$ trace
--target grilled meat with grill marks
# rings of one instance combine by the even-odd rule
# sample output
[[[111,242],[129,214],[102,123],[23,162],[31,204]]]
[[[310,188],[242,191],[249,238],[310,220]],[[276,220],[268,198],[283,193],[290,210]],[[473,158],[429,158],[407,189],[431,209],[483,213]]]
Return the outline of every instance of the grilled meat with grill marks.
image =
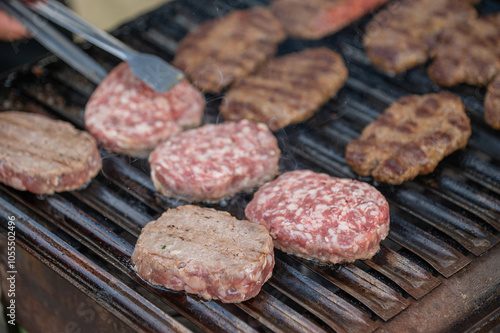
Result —
[[[179,43],[173,64],[184,72],[191,82],[206,92],[213,93],[218,93],[237,80],[253,72],[267,59],[275,54],[278,44],[285,39],[286,35],[280,23],[272,14],[270,10],[262,7],[255,7],[250,9],[233,11],[224,17],[208,21],[199,26],[196,30],[191,32]]]
[[[378,181],[393,184],[400,184],[421,174],[427,174],[433,171],[439,162],[446,156],[458,149],[465,147],[471,134],[470,120],[466,115],[464,105],[459,98],[448,92],[443,92],[436,94],[403,96],[388,108],[373,122],[366,127],[359,138],[354,140],[347,145],[345,157],[348,164],[361,176],[367,176],[371,175]]]
[[[392,73],[399,73],[426,62],[430,55],[430,51],[435,44],[440,33],[446,28],[459,26],[464,22],[476,17],[477,13],[472,4],[478,1],[454,0],[405,0],[397,2],[397,6],[390,6],[376,15],[366,28],[366,33],[364,37],[364,43],[367,54],[373,64],[385,71]]]
[[[389,0],[310,0],[306,1],[302,0],[276,0],[270,3],[270,8],[274,14],[282,24],[288,34],[294,37],[304,39],[319,39],[336,32],[340,30],[388,1]]]
[[[220,106],[220,110],[224,118],[232,120],[246,119],[265,123],[274,131],[289,124],[301,122],[311,117],[317,109],[329,99],[335,96],[346,80],[348,75],[347,69],[340,55],[326,48],[311,48],[303,51],[272,59],[263,66],[256,74],[246,77],[235,84],[226,94],[226,98]]]
[[[432,80],[442,86],[452,86],[460,83],[464,83],[483,86],[487,85],[500,70],[500,14],[495,14],[465,21],[451,28],[445,29],[439,37],[435,46],[432,50],[432,55],[434,59],[428,70],[428,74]]]
[[[95,140],[89,133],[78,130],[69,123],[51,119],[42,115],[13,111],[0,112],[0,181],[13,188],[38,194],[52,194],[56,192],[68,191],[81,188],[97,174],[101,167],[101,158]]]
[[[256,296],[263,285],[271,276],[274,265],[274,251],[272,239],[266,229],[261,225],[244,220],[237,220],[228,213],[195,206],[188,205],[166,211],[158,220],[148,223],[143,229],[133,252],[132,259],[139,275],[154,285],[160,285],[172,290],[184,290],[189,293],[197,294],[207,300],[216,299],[226,303],[241,302]]]

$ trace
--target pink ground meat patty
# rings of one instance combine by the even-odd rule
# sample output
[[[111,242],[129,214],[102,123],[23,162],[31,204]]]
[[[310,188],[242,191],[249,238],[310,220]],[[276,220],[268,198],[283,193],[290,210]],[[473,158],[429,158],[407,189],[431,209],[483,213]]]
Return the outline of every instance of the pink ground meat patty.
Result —
[[[276,248],[302,257],[315,259],[325,262],[338,263],[370,258],[379,250],[379,244],[389,233],[389,206],[383,195],[370,185],[356,180],[336,178],[306,170],[287,172],[259,189],[245,211],[246,216],[249,220],[264,225],[270,232]]]
[[[154,285],[160,285],[173,290],[184,290],[189,293],[196,294],[207,300],[216,299],[226,303],[241,302],[257,295],[266,281],[271,277],[274,264],[274,251],[272,239],[264,227],[246,220],[237,220],[228,213],[189,205],[166,211],[158,220],[149,223],[144,227],[135,247],[132,259],[139,275]]]
[[[250,190],[273,178],[277,173],[280,154],[276,139],[266,125],[243,120],[239,122],[226,122],[216,125],[210,124],[178,134],[160,145],[151,153],[149,160],[151,167],[151,177],[158,191],[167,196],[194,202],[215,202],[233,196],[238,192]]]
[[[108,150],[133,156],[146,156],[156,145],[185,128],[198,126],[201,122],[205,102],[201,93],[186,81],[181,82],[165,93],[158,93],[137,78],[130,69],[128,63],[124,62],[113,69],[97,88],[87,103],[85,113],[85,125],[88,131],[97,139],[98,143]]]

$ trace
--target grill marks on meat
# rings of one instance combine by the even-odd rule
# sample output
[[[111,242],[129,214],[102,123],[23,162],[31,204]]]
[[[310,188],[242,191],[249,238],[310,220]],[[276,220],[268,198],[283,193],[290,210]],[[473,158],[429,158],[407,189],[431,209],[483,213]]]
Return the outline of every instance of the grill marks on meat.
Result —
[[[486,123],[495,129],[500,129],[500,73],[494,77],[493,81],[489,84],[486,95],[485,99],[484,110],[484,116]]]
[[[439,35],[446,28],[460,27],[465,21],[477,18],[477,13],[472,5],[476,1],[454,0],[407,0],[398,2],[398,6],[390,6],[376,15],[372,21],[368,24],[364,38],[364,43],[367,54],[373,64],[386,72],[399,73],[423,63],[427,61]]]
[[[439,38],[437,43],[432,51],[434,59],[428,70],[428,74],[432,80],[442,86],[452,86],[461,83],[465,83],[482,86],[487,85],[500,70],[500,13],[462,22],[453,28],[445,29]]]
[[[483,86],[488,85],[500,71],[500,13],[475,19],[471,19],[452,29],[446,29],[441,35],[433,51],[434,60],[428,69],[428,74],[433,81],[443,86],[452,86],[462,83]],[[496,129],[500,129],[500,115],[498,97],[498,78],[495,82],[491,83],[485,101],[485,111],[484,116],[486,123]]]
[[[264,225],[269,231],[274,241],[275,247],[302,257],[333,263],[346,262],[370,258],[379,250],[379,244],[389,233],[389,206],[383,195],[370,185],[354,180],[336,178],[306,170],[300,170],[285,173],[273,181],[261,187],[255,194],[253,199],[247,206],[245,213],[249,220]]]
[[[225,303],[234,302],[241,302],[256,296],[265,282],[271,277],[274,261],[273,242],[268,232],[263,226],[247,221],[238,220],[227,213],[189,205],[166,211],[158,220],[148,223],[143,229],[135,247],[132,259],[139,275],[154,285],[160,285],[172,290],[184,290],[189,293],[197,294],[207,300],[218,299]]]
[[[275,16],[282,24],[288,34],[296,38],[309,39],[319,39],[336,32],[340,30],[388,1],[389,0],[311,0],[307,1],[299,0],[276,0],[270,3],[270,8]]]
[[[387,109],[373,122],[366,127],[359,138],[354,140],[347,145],[345,157],[347,163],[361,176],[372,176],[378,181],[393,184],[400,184],[415,177],[420,174],[427,174],[433,171],[439,162],[446,156],[459,149],[465,147],[471,134],[470,120],[466,115],[463,103],[459,98],[448,92],[443,92],[436,94],[403,96]]]
[[[329,99],[336,95],[338,91],[343,85],[347,78],[348,72],[341,56],[326,48],[314,48],[272,59],[266,63],[256,74],[246,77],[235,84],[228,92],[224,101],[219,108],[225,119],[235,120],[246,119],[265,123],[274,131],[289,124],[301,122],[311,117],[317,109]]]
[[[226,122],[216,125],[206,125],[199,128],[187,131],[175,136],[157,147],[150,155],[149,160],[151,167],[151,177],[158,191],[167,196],[186,200],[192,202],[215,202],[234,195],[238,192],[251,190],[273,178],[277,174],[280,154],[276,139],[264,124],[256,124],[245,120],[240,122]]]
[[[97,139],[98,143],[108,150],[134,156],[145,156],[158,144],[184,128],[197,126],[201,123],[205,102],[201,93],[184,80],[168,91],[163,93],[158,93],[144,83],[133,74],[128,64],[124,62],[117,66],[100,84],[87,103],[85,113],[85,125],[89,132]]]
[[[101,167],[101,158],[95,140],[90,134],[76,129],[70,123],[50,119],[45,116],[14,111],[0,112],[0,181],[13,188],[38,194],[49,194],[81,188],[98,173]]]
[[[425,62],[430,58],[434,59],[427,71],[430,78],[439,85],[449,87],[462,83],[483,86],[487,86],[500,71],[500,13],[479,17],[472,6],[478,0],[418,0],[402,2],[400,8],[389,8],[379,13],[367,27],[364,42],[368,56],[374,65],[388,72],[399,73]],[[497,87],[491,87],[485,102],[485,121],[494,128],[499,129],[498,111],[493,108],[499,104],[496,100]]]
[[[209,93],[218,93],[237,80],[255,71],[261,63],[275,54],[278,44],[285,39],[286,35],[280,24],[268,9],[261,7],[255,7],[250,9],[233,11],[221,19],[216,19],[203,23],[195,31],[191,32],[179,43],[173,64],[184,72],[189,79],[198,87]]]

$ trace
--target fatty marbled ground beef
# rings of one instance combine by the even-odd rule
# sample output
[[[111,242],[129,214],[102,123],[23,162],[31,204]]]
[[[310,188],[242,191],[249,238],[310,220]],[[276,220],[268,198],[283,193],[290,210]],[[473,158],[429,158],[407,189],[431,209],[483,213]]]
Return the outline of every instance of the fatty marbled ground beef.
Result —
[[[151,283],[175,290],[183,290],[189,293],[196,294],[207,300],[216,299],[226,303],[241,302],[256,296],[265,282],[271,277],[274,264],[274,250],[272,240],[267,230],[260,225],[244,220],[237,220],[228,213],[195,206],[189,205],[166,211],[159,219],[147,224],[143,229],[133,252],[132,259],[139,275]]]
[[[280,154],[276,139],[266,125],[254,123],[245,120],[238,122],[225,122],[217,125],[211,124],[187,131],[177,135],[160,145],[151,153],[149,160],[151,167],[151,177],[156,187],[163,195],[193,202],[215,202],[233,196],[238,192],[251,190],[273,178],[277,174]]]
[[[135,156],[147,156],[152,149],[158,144],[186,128],[198,126],[201,122],[205,105],[205,101],[200,92],[185,80],[179,83],[166,92],[162,93],[156,92],[135,76],[127,63],[123,62],[113,69],[97,88],[90,98],[85,109],[85,125],[87,129],[96,139],[101,146],[110,151]]]
[[[264,225],[269,231],[274,241],[275,247],[289,253],[326,262],[339,263],[371,258],[379,249],[379,244],[389,233],[389,206],[384,196],[371,185],[354,180],[336,178],[306,170],[299,170],[285,173],[273,181],[261,187],[255,194],[253,199],[246,207],[245,214],[249,220]]]
[[[448,92],[442,92],[437,94],[420,95],[411,95],[400,98],[387,109],[373,122],[363,129],[361,136],[348,144],[345,153],[346,162],[361,176],[373,176],[376,181],[394,184],[400,184],[417,176],[430,173],[444,157],[459,149],[465,147],[471,134],[470,120],[466,115],[464,105],[459,98]]]

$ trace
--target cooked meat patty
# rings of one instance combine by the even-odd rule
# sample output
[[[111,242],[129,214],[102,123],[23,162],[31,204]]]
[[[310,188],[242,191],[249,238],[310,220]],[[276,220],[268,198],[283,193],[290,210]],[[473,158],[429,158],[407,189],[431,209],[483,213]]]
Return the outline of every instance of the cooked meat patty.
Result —
[[[364,129],[360,137],[354,140],[347,145],[345,156],[347,162],[360,176],[367,176],[371,175],[378,181],[393,184],[400,184],[421,174],[427,174],[433,171],[439,162],[446,156],[459,149],[465,147],[471,134],[470,121],[465,112],[464,105],[459,98],[448,92],[443,92],[436,94],[403,96],[388,108],[373,122]]]
[[[484,86],[490,82],[496,73],[500,71],[500,14],[475,19],[471,19],[460,24],[452,28],[445,29],[438,39],[438,43],[434,47],[432,51],[434,59],[428,70],[428,74],[433,81],[442,86],[452,86],[461,83]]]
[[[132,259],[139,275],[151,283],[175,290],[180,290],[199,295],[207,300],[216,299],[226,303],[241,302],[256,296],[265,282],[271,277],[274,264],[273,242],[267,230],[260,225],[244,220],[237,220],[228,213],[189,205],[166,211],[158,220],[148,223],[143,229],[133,252]]]
[[[151,167],[151,177],[157,189],[165,196],[178,198],[193,202],[215,202],[234,195],[238,192],[251,190],[256,187],[273,178],[277,174],[280,154],[276,139],[265,125],[243,121],[239,122],[227,122],[216,125],[206,125],[199,128],[187,131],[175,136],[157,147],[150,155],[149,160]]]
[[[246,77],[235,84],[228,92],[225,99],[219,108],[225,119],[235,120],[246,119],[266,123],[274,131],[289,124],[301,122],[311,117],[317,109],[329,99],[334,97],[347,79],[348,72],[340,55],[326,48],[311,48],[303,51],[272,59],[261,68],[256,74]]]
[[[388,1],[389,0],[311,0],[307,1],[299,0],[274,0],[270,5],[270,9],[283,26],[289,35],[297,38],[306,39],[319,39],[336,32],[340,30]]]
[[[500,129],[500,74],[497,74],[489,85],[487,91],[485,99],[484,112],[484,116],[486,123],[495,129]]]
[[[339,263],[371,258],[379,249],[379,244],[389,233],[389,206],[383,195],[370,185],[354,180],[336,178],[306,170],[287,172],[259,189],[245,211],[246,216],[249,220],[264,225],[269,231],[274,241],[275,247],[302,257],[315,259],[326,262]]]
[[[144,83],[133,74],[128,64],[124,62],[119,65],[105,78],[92,95],[86,106],[85,113],[85,125],[88,130],[104,148],[110,151],[135,156],[146,156],[158,144],[184,128],[198,126],[201,122],[205,104],[204,99],[200,92],[193,87],[185,80],[166,92],[158,93]]]
[[[0,181],[13,188],[38,194],[52,194],[56,192],[68,191],[81,188],[97,174],[101,167],[101,158],[95,140],[89,133],[78,130],[69,123],[57,120],[53,120],[41,115],[15,111],[0,112]]]
[[[385,71],[393,73],[399,73],[428,61],[430,51],[436,42],[437,38],[444,28],[459,26],[464,22],[478,16],[472,4],[478,1],[452,0],[404,0],[399,2],[399,6],[387,8],[376,15],[366,28],[366,33],[364,37],[364,43],[367,54],[373,64]]]
[[[261,7],[255,7],[249,9],[232,11],[224,17],[211,20],[202,24],[195,30],[191,32],[179,43],[173,64],[184,72],[194,85],[210,93],[218,93],[237,80],[255,71],[260,64],[275,54],[278,44],[285,39],[286,35],[281,25],[268,9]]]

